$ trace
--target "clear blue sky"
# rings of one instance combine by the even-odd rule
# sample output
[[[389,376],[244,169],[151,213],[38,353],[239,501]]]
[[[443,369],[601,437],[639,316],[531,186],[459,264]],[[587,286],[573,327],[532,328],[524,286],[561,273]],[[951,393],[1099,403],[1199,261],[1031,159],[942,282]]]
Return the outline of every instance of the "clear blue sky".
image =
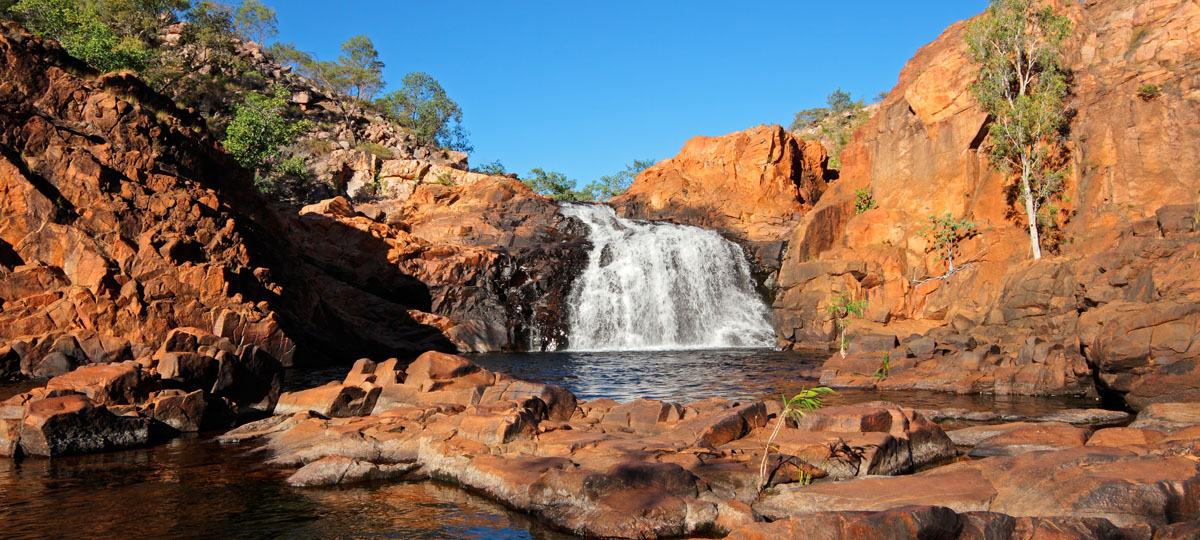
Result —
[[[983,11],[987,0],[839,1],[581,1],[388,1],[264,0],[277,11],[280,41],[291,42],[323,59],[336,59],[341,42],[357,34],[369,35],[385,63],[385,80],[397,85],[406,72],[423,71],[435,77],[462,108],[475,150],[470,159],[473,165],[500,159],[509,171],[523,174],[535,166],[558,171],[584,182],[619,170],[634,159],[673,157],[691,136],[720,135],[765,123],[788,124],[795,111],[824,104],[826,95],[838,87],[868,101],[894,85],[900,69],[919,47],[933,40],[947,25]]]

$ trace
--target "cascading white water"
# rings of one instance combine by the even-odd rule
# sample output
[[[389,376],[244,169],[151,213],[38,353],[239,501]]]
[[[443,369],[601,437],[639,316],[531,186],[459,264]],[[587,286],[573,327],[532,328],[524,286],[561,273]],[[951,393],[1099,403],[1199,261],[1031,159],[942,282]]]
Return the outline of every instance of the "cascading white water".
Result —
[[[602,205],[571,204],[562,206],[561,214],[579,219],[589,227],[592,246],[586,268],[574,284],[570,297],[568,341],[571,350],[613,350],[769,347],[775,343],[766,305],[755,292],[749,266],[740,248],[714,232],[690,226],[650,222],[636,222],[618,216],[613,209]]]

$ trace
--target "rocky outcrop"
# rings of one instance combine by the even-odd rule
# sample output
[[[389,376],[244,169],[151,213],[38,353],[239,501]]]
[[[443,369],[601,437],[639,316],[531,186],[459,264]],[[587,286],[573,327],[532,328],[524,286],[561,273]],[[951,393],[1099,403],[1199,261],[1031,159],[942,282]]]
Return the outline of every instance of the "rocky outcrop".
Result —
[[[500,176],[468,186],[422,185],[405,201],[386,200],[354,207],[343,198],[304,208],[293,224],[292,236],[306,242],[305,260],[369,295],[443,318],[444,322],[434,322],[461,351],[557,349],[566,343],[566,304],[573,280],[588,257],[581,225],[558,214],[555,201],[535,194],[521,182]],[[357,320],[352,332],[370,336],[396,335],[395,342],[403,343],[409,329],[391,326],[387,313],[363,308],[380,302],[361,301],[332,304],[342,318]],[[321,297],[339,299],[340,293],[333,289]],[[361,231],[358,236],[346,237],[346,229]],[[373,220],[354,208],[377,215]]]
[[[406,198],[418,184],[438,182],[450,184],[472,183],[488,175],[468,172],[468,154],[421,143],[413,133],[355,99],[337,93],[283,65],[260,44],[234,38],[222,46],[198,50],[201,45],[186,37],[188,21],[163,27],[158,38],[159,51],[184,68],[185,74],[164,89],[173,99],[194,109],[214,126],[227,126],[234,114],[234,104],[241,101],[248,92],[270,94],[280,87],[290,95],[288,113],[295,121],[309,121],[315,128],[299,136],[299,140],[284,151],[286,157],[303,159],[306,175],[302,177],[284,177],[271,186],[270,198],[294,204],[308,204],[341,195],[360,200],[381,197],[396,199]]]
[[[84,366],[50,379],[45,386],[11,397],[0,404],[0,457],[18,457],[23,455],[54,456],[117,450],[160,442],[180,433],[227,428],[241,421],[254,420],[273,413],[279,399],[283,378],[283,366],[275,357],[252,343],[240,345],[197,328],[174,329],[153,354],[135,361]]]
[[[796,139],[780,126],[762,126],[718,137],[696,137],[688,141],[677,156],[660,162],[639,174],[628,191],[609,202],[626,218],[662,220],[713,229],[751,248],[763,266],[773,270],[778,267],[781,243],[826,189],[831,173],[825,169],[827,155],[821,143]]]
[[[1186,150],[1200,139],[1200,119],[1195,114],[1196,50],[1191,38],[1200,30],[1200,10],[1192,2],[1166,0],[1151,2],[1058,2],[1055,6],[1073,20],[1073,32],[1064,49],[1073,75],[1071,136],[1062,229],[1049,240],[1057,254],[1036,263],[1028,261],[1028,244],[1010,182],[990,167],[984,151],[987,120],[967,90],[974,73],[963,42],[964,23],[954,24],[912,58],[878,111],[857,133],[842,156],[844,168],[791,234],[774,295],[774,322],[782,346],[820,346],[835,338],[836,329],[827,307],[840,296],[867,301],[864,321],[851,321],[851,341],[883,333],[898,337],[899,346],[873,347],[858,358],[832,357],[822,376],[827,383],[843,386],[1034,394],[1102,394],[1124,399],[1134,408],[1195,393],[1195,292],[1184,276],[1193,272],[1187,259],[1200,243],[1195,232],[1200,183],[1195,157]],[[961,270],[949,276],[926,231],[928,215],[947,213],[976,222],[977,233],[959,243],[954,263]],[[856,213],[855,189],[869,191],[878,207]],[[1137,88],[1153,83],[1163,92],[1153,99],[1139,97]],[[871,377],[887,353],[892,367],[887,377]]]
[[[301,467],[288,481],[297,485],[323,485],[373,480],[405,471],[409,478],[433,477],[463,485],[578,535],[626,538],[658,538],[728,530],[758,519],[748,505],[758,496],[759,469],[772,420],[766,403],[739,404],[717,399],[680,404],[643,399],[621,404],[605,399],[582,403],[563,388],[526,382],[488,371],[458,356],[428,352],[401,370],[394,359],[376,364],[363,358],[352,368],[345,381],[281,396],[277,416],[237,428],[221,438],[229,442],[257,439],[276,466]],[[913,412],[885,402],[820,410],[799,425],[783,427],[767,462],[767,483],[777,486],[798,483],[801,470],[811,477],[843,478],[904,473],[954,456],[955,449],[941,429]]]
[[[240,344],[254,345],[284,364],[351,359],[366,354],[413,354],[430,349],[487,350],[561,344],[563,303],[570,286],[571,264],[583,258],[578,227],[556,215],[554,203],[508,177],[473,177],[470,185],[421,184],[412,200],[394,200],[364,207],[370,219],[346,201],[323,203],[296,214],[294,209],[270,206],[250,188],[250,177],[217,147],[199,116],[179,109],[128,74],[99,75],[67,56],[55,44],[36,39],[9,24],[0,38],[7,86],[0,90],[0,191],[4,192],[0,229],[0,373],[52,377],[81,366],[150,358],[172,328],[193,327]]]
[[[834,538],[1038,538],[1052,530],[1056,538],[1155,538],[1186,533],[1200,514],[1195,503],[1200,485],[1200,428],[1188,407],[1156,405],[1144,418],[1191,424],[1170,435],[1148,429],[1108,428],[1091,433],[1093,423],[1127,421],[1129,416],[1102,410],[1063,411],[1040,421],[970,428],[949,434],[915,411],[882,402],[823,408],[782,425],[776,437],[770,437],[781,407],[776,403],[739,404],[717,399],[681,404],[644,399],[621,403],[605,399],[579,403],[566,389],[511,379],[456,356],[429,351],[403,369],[396,361],[359,360],[343,382],[283,395],[277,415],[227,432],[225,442],[256,441],[273,466],[298,469],[286,481],[299,487],[431,478],[453,482],[578,535],[623,538],[657,538],[726,533],[731,538],[788,538],[817,530]],[[955,441],[982,459],[956,461]],[[764,489],[759,490],[760,466],[765,466]]]

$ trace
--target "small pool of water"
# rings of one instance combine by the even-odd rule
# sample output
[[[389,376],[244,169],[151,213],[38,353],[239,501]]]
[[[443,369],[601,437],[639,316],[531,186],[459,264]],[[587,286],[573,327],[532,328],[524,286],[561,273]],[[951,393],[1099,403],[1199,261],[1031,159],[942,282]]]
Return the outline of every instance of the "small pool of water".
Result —
[[[491,370],[508,374],[519,379],[565,386],[583,401],[604,397],[626,402],[641,397],[682,403],[714,397],[740,401],[780,399],[781,394],[793,395],[801,389],[817,386],[817,369],[831,353],[824,351],[778,351],[763,349],[730,349],[724,350],[511,353],[492,353],[468,355],[470,359]],[[855,390],[844,390],[825,400],[827,405],[848,404],[879,400],[890,401],[909,407],[921,409],[959,408],[1028,417],[1035,417],[1063,409],[1100,407],[1099,400],[1085,398],[976,395],[962,395],[925,391],[886,392]]]
[[[431,482],[374,485],[329,489],[294,489],[282,483],[286,473],[263,466],[263,457],[252,454],[246,446],[219,445],[209,437],[193,437],[150,448],[103,454],[50,459],[0,460],[0,538],[104,538],[137,539],[182,538],[268,538],[533,539],[558,540],[570,537],[549,531],[526,516],[454,487]]]

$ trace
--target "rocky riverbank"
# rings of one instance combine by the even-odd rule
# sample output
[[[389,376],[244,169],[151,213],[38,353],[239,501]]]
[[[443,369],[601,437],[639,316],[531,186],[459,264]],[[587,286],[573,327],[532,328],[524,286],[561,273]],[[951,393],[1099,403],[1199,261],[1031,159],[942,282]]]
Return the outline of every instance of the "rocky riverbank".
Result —
[[[1128,415],[1097,410],[1062,413],[1036,421],[944,431],[920,412],[881,402],[821,409],[785,426],[766,451],[780,409],[776,402],[735,403],[717,399],[681,404],[650,400],[580,402],[564,388],[515,380],[454,356],[429,351],[403,369],[395,360],[378,363],[360,359],[343,382],[281,395],[273,416],[223,434],[224,442],[257,441],[269,464],[295,471],[286,482],[312,488],[361,482],[436,480],[457,484],[578,535],[623,538],[660,538],[714,533],[732,538],[798,538],[827,533],[832,538],[1038,538],[1052,530],[1061,538],[1182,538],[1200,531],[1200,409],[1193,404],[1159,404],[1147,408],[1130,427],[1105,427],[1128,422]]]

